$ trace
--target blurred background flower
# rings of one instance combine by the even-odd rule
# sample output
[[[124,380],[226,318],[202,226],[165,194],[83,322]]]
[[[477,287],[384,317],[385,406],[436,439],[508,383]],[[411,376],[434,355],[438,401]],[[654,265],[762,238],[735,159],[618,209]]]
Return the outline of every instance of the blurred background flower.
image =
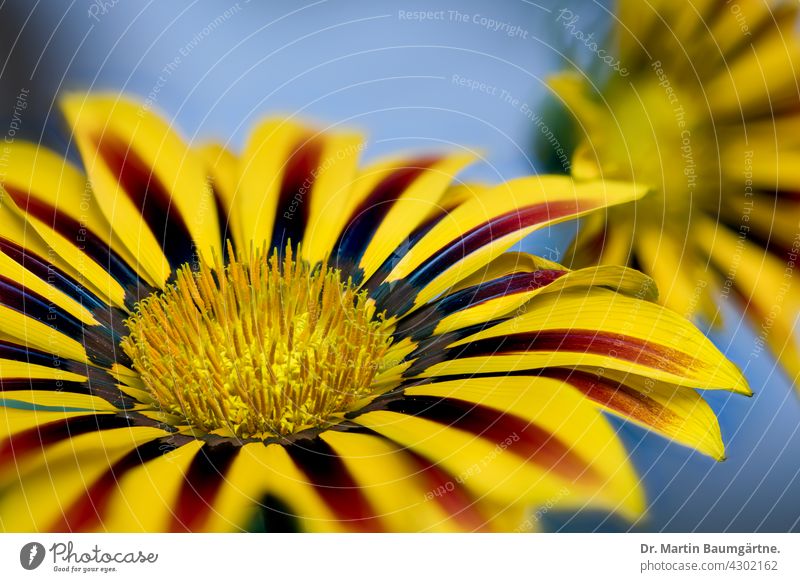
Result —
[[[560,69],[566,57],[589,63],[597,59],[585,37],[607,38],[611,4],[589,0],[568,2],[508,0],[503,2],[376,2],[366,5],[353,1],[283,2],[130,2],[123,0],[5,2],[0,10],[2,60],[0,66],[0,109],[5,140],[24,137],[64,150],[68,134],[56,112],[55,95],[68,89],[128,91],[175,120],[178,127],[198,129],[187,140],[231,138],[230,148],[241,148],[248,126],[267,113],[285,113],[363,129],[370,138],[363,156],[367,160],[399,148],[441,148],[453,143],[479,147],[489,163],[476,165],[468,177],[494,182],[546,169],[545,161],[530,155],[535,134],[545,137],[553,151],[569,148],[569,135],[548,120],[543,103],[546,76]],[[749,400],[714,393],[706,396],[719,415],[729,459],[722,464],[628,425],[616,424],[646,485],[650,504],[648,518],[632,527],[643,530],[704,531],[781,531],[800,528],[797,499],[800,494],[800,406],[768,353],[752,354],[758,338],[737,311],[726,307],[724,328],[711,332],[715,342],[732,360],[745,367],[756,396]],[[625,530],[630,525],[595,512],[569,513],[559,511],[558,498],[536,514],[546,530]],[[547,249],[546,259],[561,260],[577,227],[573,224],[538,234],[537,247]],[[585,35],[581,40],[555,21],[562,8],[580,15]],[[0,155],[0,175],[6,163]]]
[[[800,309],[800,278],[796,269],[800,252],[800,176],[795,161],[800,151],[797,133],[800,99],[795,72],[800,66],[800,37],[796,32],[799,3],[787,1],[766,3],[756,0],[725,5],[693,0],[655,2],[644,7],[637,1],[619,0],[609,40],[586,41],[580,15],[562,8],[556,20],[597,54],[603,68],[568,67],[548,80],[563,106],[552,114],[574,118],[575,149],[568,153],[571,174],[579,179],[625,179],[647,186],[651,192],[639,202],[589,217],[566,258],[571,265],[628,264],[649,273],[657,282],[663,304],[688,317],[701,317],[708,323],[719,320],[719,303],[731,302],[747,312],[761,339],[752,356],[769,349],[795,384],[800,383],[800,341],[795,328]]]

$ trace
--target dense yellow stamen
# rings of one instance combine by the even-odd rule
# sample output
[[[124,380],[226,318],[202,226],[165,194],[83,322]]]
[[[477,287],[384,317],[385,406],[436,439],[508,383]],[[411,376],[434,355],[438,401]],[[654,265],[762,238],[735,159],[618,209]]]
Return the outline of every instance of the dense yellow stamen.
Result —
[[[295,261],[289,247],[281,260],[276,253],[255,252],[249,260],[237,259],[224,267],[203,265],[195,273],[186,265],[178,271],[175,285],[140,302],[127,324],[131,333],[120,344],[163,411],[186,418],[189,424],[206,431],[231,432],[240,438],[288,435],[310,427],[324,427],[334,422],[359,401],[375,393],[371,385],[390,343],[390,328],[363,291],[359,294],[350,281],[342,281],[339,273],[326,265],[313,269],[302,260]]]

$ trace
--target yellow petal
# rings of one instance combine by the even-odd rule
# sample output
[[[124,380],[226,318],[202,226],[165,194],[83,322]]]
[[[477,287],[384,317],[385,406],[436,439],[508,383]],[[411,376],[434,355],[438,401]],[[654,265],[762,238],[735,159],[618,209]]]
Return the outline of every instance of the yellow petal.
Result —
[[[531,378],[494,378],[435,383],[408,389],[405,393],[461,400],[467,404],[465,410],[474,412],[474,403],[507,414],[523,413],[524,425],[503,415],[490,426],[465,424],[462,412],[457,422],[448,419],[441,422],[391,411],[370,412],[357,417],[355,421],[436,462],[477,495],[499,502],[535,506],[557,497],[567,507],[593,506],[616,510],[630,518],[638,517],[644,511],[644,502],[637,478],[614,431],[600,413],[572,388],[555,381],[541,380],[535,390],[526,390]],[[504,438],[489,438],[489,428]],[[512,428],[505,430],[504,419]]]
[[[554,366],[594,366],[632,373],[683,386],[711,389],[725,389],[750,395],[746,382],[734,364],[728,361],[700,331],[682,317],[658,305],[594,287],[591,291],[568,290],[560,294],[543,294],[530,304],[527,313],[460,340],[448,346],[453,351],[448,357],[458,358],[429,366],[424,372],[425,377],[452,374],[538,369]]]
[[[425,284],[414,300],[414,306],[422,305],[499,256],[514,244],[535,230],[566,220],[578,217],[606,206],[632,201],[643,195],[645,190],[630,184],[610,182],[577,184],[568,178],[559,176],[541,176],[513,180],[488,192],[485,197],[478,197],[455,209],[445,218],[434,226],[400,261],[387,278],[387,282],[408,278],[414,273],[410,281]],[[441,262],[443,270],[437,271]],[[469,243],[463,242],[469,236]]]
[[[350,433],[328,432],[320,436],[340,456],[387,531],[398,532],[460,531],[455,517],[447,514],[431,493],[419,464],[415,464],[406,452],[382,438],[376,436]],[[458,498],[459,492],[450,491],[452,502]],[[462,511],[475,513],[476,509],[468,505]],[[476,503],[470,496],[470,503]]]
[[[108,503],[108,508],[101,517],[103,530],[110,532],[146,532],[157,533],[167,531],[171,522],[175,505],[189,465],[203,445],[202,441],[194,440],[130,470],[118,477],[118,484]]]
[[[44,531],[62,517],[62,511],[86,493],[87,488],[117,460],[143,443],[168,434],[158,429],[139,427],[114,429],[81,435],[54,445],[44,450],[34,466],[29,465],[24,468],[25,472],[0,495],[0,529],[9,532],[27,532]]]
[[[222,251],[215,203],[202,162],[167,123],[142,104],[117,95],[85,95],[73,94],[64,98],[61,103],[64,114],[72,130],[100,206],[113,231],[139,260],[142,266],[155,282],[160,283],[166,280],[171,270],[181,265],[168,263],[164,253],[174,247],[175,256],[169,258],[174,262],[189,262],[196,255],[208,262]],[[163,228],[163,223],[168,225],[169,231],[152,232]],[[142,214],[145,201],[150,209]],[[187,240],[176,240],[185,233]]]

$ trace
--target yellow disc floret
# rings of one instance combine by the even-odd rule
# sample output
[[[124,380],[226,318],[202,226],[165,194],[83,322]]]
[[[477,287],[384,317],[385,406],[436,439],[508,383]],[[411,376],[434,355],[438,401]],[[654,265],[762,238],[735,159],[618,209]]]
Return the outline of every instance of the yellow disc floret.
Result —
[[[276,253],[254,252],[248,260],[242,256],[226,265],[201,265],[196,272],[185,266],[177,271],[176,282],[164,291],[142,300],[126,323],[131,333],[120,344],[162,411],[185,418],[190,425],[201,430],[245,438],[287,435],[309,428],[331,425],[358,402],[374,393],[372,383],[391,341],[389,325],[375,310],[374,304],[348,280],[343,282],[339,272],[324,265],[313,268],[301,260],[295,260],[288,246],[282,259]]]

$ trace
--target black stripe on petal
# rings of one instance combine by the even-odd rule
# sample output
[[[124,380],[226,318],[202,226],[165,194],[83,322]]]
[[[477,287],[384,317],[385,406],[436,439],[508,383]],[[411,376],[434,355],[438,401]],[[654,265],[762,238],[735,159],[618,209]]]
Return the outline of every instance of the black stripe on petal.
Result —
[[[380,531],[382,527],[373,510],[358,484],[348,470],[342,460],[330,446],[319,438],[299,440],[287,447],[287,451],[300,469],[305,473],[310,483],[337,517],[351,528],[366,532]]]
[[[505,321],[509,318],[501,318],[469,326],[456,330],[428,337],[419,341],[415,349],[403,361],[413,361],[412,365],[401,374],[406,378],[412,378],[423,372],[431,366],[441,362],[459,357],[461,347],[453,348],[447,348],[447,346],[479,332],[488,329]]]
[[[381,285],[374,294],[379,311],[386,310],[389,314],[399,315],[408,311],[413,305],[419,291],[448,269],[469,255],[488,245],[493,241],[535,224],[574,214],[581,210],[578,201],[562,201],[538,204],[520,208],[496,217],[470,230],[457,240],[453,241],[433,254],[405,279]]]
[[[409,237],[407,243],[390,255],[378,269],[362,287],[366,289],[372,294],[379,288],[381,284],[407,252],[412,248],[432,229],[443,219],[450,213],[446,210],[433,216],[417,228]]]
[[[130,307],[138,298],[148,295],[152,290],[150,286],[140,280],[134,269],[130,266],[98,236],[87,227],[66,214],[33,197],[12,188],[5,188],[19,208],[40,220],[78,247],[91,259],[106,270],[123,288],[126,294],[126,304]],[[42,265],[26,264],[31,261],[30,254],[9,242],[1,248],[14,259],[42,278],[79,301],[79,297],[88,294],[83,288],[65,275],[61,274],[50,264],[44,261],[38,261]],[[63,285],[62,279],[68,281],[70,285]],[[86,304],[87,309],[92,309],[91,304]],[[79,290],[78,297],[72,294]]]
[[[232,442],[224,441],[217,444],[206,444],[197,452],[185,474],[184,481],[179,493],[172,519],[172,523],[169,529],[175,532],[190,532],[200,528],[210,512],[217,494],[229,469],[240,449],[239,444]]]
[[[55,289],[59,290],[91,312],[100,324],[114,330],[118,336],[127,335],[127,329],[124,324],[128,314],[121,309],[106,304],[90,291],[53,265],[43,260],[9,241],[0,239],[0,251],[25,268]],[[126,291],[125,304],[131,309],[136,302],[152,293],[154,289],[138,279],[138,286],[134,289],[130,288]]]
[[[0,359],[7,359],[50,368],[54,370],[73,373],[88,377],[86,382],[70,382],[53,379],[0,378],[0,390],[4,391],[26,389],[60,391],[88,394],[102,398],[119,409],[130,409],[137,403],[135,399],[121,392],[117,385],[121,383],[113,377],[108,370],[95,367],[84,362],[77,362],[73,360],[64,359],[52,354],[6,342],[0,340]]]
[[[333,258],[334,266],[342,271],[347,276],[352,276],[355,283],[359,283],[363,275],[359,272],[357,267],[366,249],[377,230],[395,203],[417,178],[437,162],[441,158],[431,157],[410,161],[408,166],[396,169],[381,181],[355,211],[352,219],[334,247]]]
[[[124,394],[117,386],[118,382],[107,372],[96,368],[88,367],[82,372],[89,377],[87,381],[68,381],[57,379],[5,378],[0,378],[0,394],[11,391],[28,390],[72,393],[89,395],[102,398],[118,409],[124,410],[133,408],[138,404],[136,400]]]
[[[69,371],[81,374],[85,372],[87,365],[71,360],[60,359],[49,353],[9,342],[0,340],[0,358],[24,362],[32,364],[50,367],[61,370]]]
[[[323,147],[323,140],[304,135],[299,140],[285,166],[278,198],[271,247],[281,254],[290,240],[295,246],[301,242],[309,219],[312,191],[320,166]]]
[[[417,311],[399,322],[394,333],[394,340],[398,341],[409,336],[414,340],[419,340],[431,335],[435,328],[442,319],[459,311],[470,308],[495,299],[510,295],[532,291],[547,285],[564,275],[567,271],[555,270],[541,270],[527,273],[516,273],[485,282],[453,293]]]
[[[223,262],[226,263],[232,259],[228,255],[228,241],[232,245],[235,254],[237,250],[234,238],[230,231],[230,213],[224,202],[223,198],[215,184],[210,179],[210,185],[214,198],[218,221],[218,227],[220,235],[220,244],[223,254]]]
[[[12,242],[4,239],[0,239],[0,251],[55,289],[60,291],[90,311],[106,307],[105,303],[84,287],[50,263],[43,260],[35,255]]]
[[[171,193],[139,156],[125,144],[110,135],[93,137],[97,152],[120,183],[162,247],[164,254],[173,270],[184,264],[196,264],[195,245],[186,222],[173,202]]]
[[[288,506],[275,496],[268,494],[263,497],[256,507],[248,523],[245,525],[244,530],[251,533],[298,533],[300,530],[297,517]]]
[[[118,408],[123,409],[129,408],[135,404],[135,400],[121,392],[117,386],[118,382],[107,370],[95,367],[86,363],[62,358],[53,354],[18,345],[10,342],[0,341],[0,359],[7,359],[50,368],[54,370],[69,372],[85,376],[89,379],[83,383],[69,383],[63,380],[60,386],[57,379],[49,380],[36,380],[7,378],[0,380],[4,390],[23,389],[27,388],[38,389],[60,390],[71,392],[91,394],[103,398]]]
[[[90,326],[86,325],[75,317],[41,296],[13,281],[0,275],[0,304],[10,308],[59,332],[82,343],[91,360],[101,366],[109,367],[117,361],[129,363],[127,356],[123,352],[118,353],[116,348],[120,339],[112,329],[100,325]]]

